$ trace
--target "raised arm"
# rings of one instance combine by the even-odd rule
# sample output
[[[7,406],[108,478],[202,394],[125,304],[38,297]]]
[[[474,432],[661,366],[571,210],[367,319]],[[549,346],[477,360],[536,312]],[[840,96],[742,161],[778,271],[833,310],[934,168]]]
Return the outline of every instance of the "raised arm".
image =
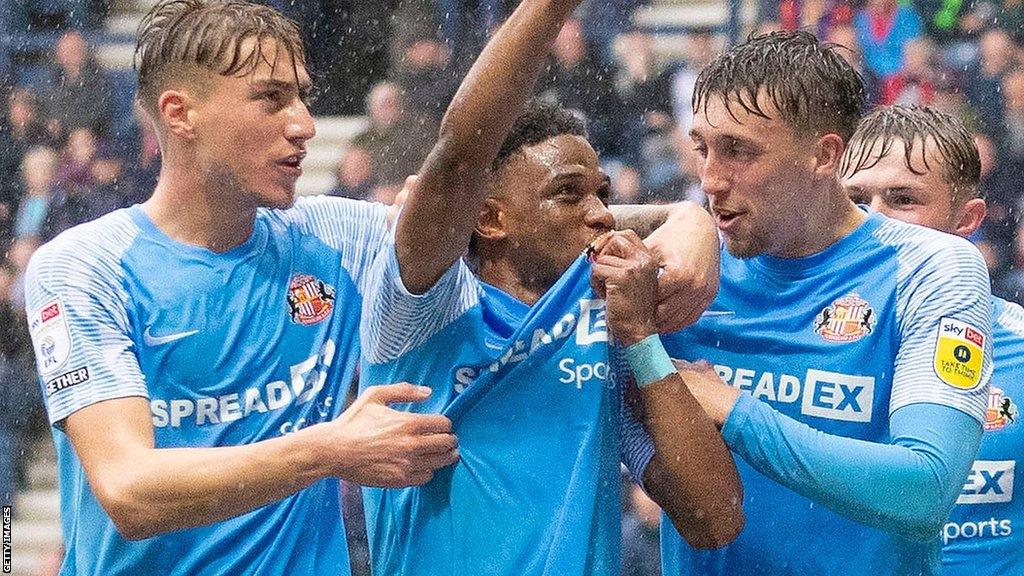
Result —
[[[402,281],[411,292],[420,293],[429,289],[466,250],[487,192],[484,185],[486,172],[531,91],[557,33],[580,0],[524,0],[489,42],[470,70],[453,99],[442,122],[438,140],[420,170],[416,188],[407,201],[396,231],[396,248]]]
[[[666,512],[681,535],[695,548],[711,548],[725,545],[734,539],[743,526],[742,489],[737,471],[728,449],[713,423],[676,373],[657,335],[654,319],[657,288],[655,261],[634,233],[626,232],[611,237],[598,250],[593,272],[593,283],[596,291],[607,298],[607,323],[617,343],[621,345],[639,389],[644,424],[653,441],[653,455],[645,466],[642,478],[646,491]]]

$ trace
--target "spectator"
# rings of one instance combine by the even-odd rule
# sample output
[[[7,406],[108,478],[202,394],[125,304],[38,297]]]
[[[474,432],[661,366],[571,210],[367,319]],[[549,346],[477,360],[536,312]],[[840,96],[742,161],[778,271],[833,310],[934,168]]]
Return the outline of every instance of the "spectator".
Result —
[[[10,289],[15,279],[16,271],[8,262],[0,261],[0,326],[3,326],[6,333],[0,343],[0,403],[4,407],[0,412],[0,505],[13,507],[16,480],[14,471],[15,465],[16,443],[14,417],[15,412],[12,408],[14,392],[18,387],[9,358],[12,346],[12,340],[20,335],[15,329],[14,310],[10,300]]]
[[[436,139],[436,133],[418,122],[406,109],[405,99],[400,86],[392,82],[382,82],[373,87],[367,99],[367,109],[370,126],[352,139],[352,145],[367,151],[372,158],[372,172],[381,186],[400,187],[406,176],[417,172]]]
[[[1004,251],[1009,253],[1009,260],[1012,267],[1004,273],[993,277],[993,293],[1002,298],[1019,303],[1024,302],[1024,230],[1018,229],[1013,244]]]
[[[150,120],[146,118],[137,103],[133,108],[134,121],[118,142],[117,146],[124,160],[125,170],[124,179],[128,181],[138,201],[142,201],[149,197],[155,188],[161,165],[161,158],[159,144],[153,125]]]
[[[1000,28],[1008,33],[1016,44],[1024,43],[1024,0],[1003,0],[1002,6],[997,11],[997,16],[995,24]]]
[[[897,0],[868,0],[865,7],[857,11],[853,22],[867,68],[883,82],[889,77],[899,72],[904,62],[903,52],[905,44],[909,41],[920,36],[922,32],[922,26],[920,18],[914,7],[908,4],[897,4]]]
[[[97,150],[98,142],[94,133],[89,128],[79,128],[72,131],[69,135],[65,146],[61,154],[56,176],[56,183],[58,188],[68,191],[72,191],[91,185],[92,181],[92,162]]]
[[[623,543],[622,576],[661,576],[660,559],[659,536],[660,508],[636,484],[629,484],[625,491],[630,496],[623,519],[622,528]]]
[[[34,376],[34,365],[31,359],[31,347],[28,341],[28,329],[22,307],[17,305],[11,296],[21,271],[12,262],[0,260],[0,324],[6,332],[0,340],[0,403],[4,408],[0,412],[0,504],[13,507],[18,474],[22,467],[26,454],[22,447],[30,424],[29,416],[42,406]]]
[[[614,87],[620,106],[616,115],[621,125],[622,139],[618,155],[629,164],[648,164],[656,160],[649,158],[644,158],[642,152],[648,139],[656,138],[672,129],[671,90],[672,77],[670,72],[657,64],[651,36],[638,30],[618,36],[615,43],[616,60],[618,64],[615,72]],[[646,175],[659,167],[644,165]]]
[[[618,102],[615,97],[611,71],[587,46],[579,20],[571,19],[566,22],[555,41],[551,63],[538,83],[538,92],[544,97],[556,100],[565,107],[582,113],[587,120],[591,143],[597,152],[603,156],[619,154]]]
[[[425,35],[411,38],[394,68],[393,80],[403,88],[411,113],[427,121],[428,129],[436,129],[457,87],[457,78],[447,68],[450,59],[448,50],[434,36]]]
[[[1003,145],[1003,151],[1012,157],[1012,161],[1019,163],[1024,159],[1024,70],[1016,70],[1005,75],[1002,84],[1003,115],[1005,131],[1005,137]]]
[[[844,0],[780,0],[778,9],[782,28],[788,30],[805,29],[813,32],[820,38],[827,38],[834,26],[849,25],[853,15],[850,5]]]
[[[633,166],[626,164],[617,164],[607,170],[610,177],[610,191],[609,204],[639,204],[644,203],[644,193],[639,170]]]
[[[1001,152],[990,138],[981,134],[975,134],[975,142],[979,151],[982,166],[979,188],[981,194],[986,199],[987,215],[982,228],[982,237],[989,243],[998,266],[993,272],[993,285],[997,282],[1008,266],[1017,266],[1013,252],[1016,229],[1020,220],[1020,201],[1021,163],[1011,156]]]
[[[861,47],[857,38],[857,32],[851,24],[832,26],[826,40],[844,48],[836,52],[842,57],[862,76],[869,106],[876,103],[880,100],[878,80],[872,72],[866,68]]]
[[[703,167],[703,160],[698,151],[694,148],[693,143],[687,132],[677,129],[673,135],[673,141],[680,173],[687,184],[684,188],[680,198],[707,207],[708,199],[704,193],[701,184],[701,171]]]
[[[75,28],[94,28],[101,22],[102,14],[97,3],[89,0],[14,0],[5,4],[4,10],[16,10],[20,12],[20,17],[29,30],[36,30],[45,32]]]
[[[327,193],[329,195],[364,200],[370,198],[376,183],[372,171],[372,158],[366,150],[355,146],[349,146],[340,157],[336,173],[337,182],[334,188]]]
[[[112,121],[113,83],[92,56],[90,48],[82,34],[76,30],[68,30],[58,39],[54,52],[55,67],[52,74],[51,84],[47,99],[47,108],[65,135],[78,128],[86,128],[101,136],[107,136]]]
[[[1004,137],[1003,98],[1001,93],[1004,77],[1014,65],[1016,47],[1008,34],[1002,29],[993,29],[984,33],[979,42],[979,57],[978,64],[967,71],[964,90],[968,103],[976,110],[985,112],[981,117],[981,130],[999,142]]]
[[[8,97],[6,113],[0,121],[0,246],[5,246],[9,240],[13,224],[14,214],[20,200],[21,183],[20,176],[21,163],[25,153],[29,148],[39,145],[55,145],[55,140],[47,130],[39,113],[38,102],[35,93],[26,88],[14,88]]]
[[[897,104],[926,106],[933,103],[937,80],[944,73],[939,71],[936,50],[933,42],[924,36],[907,42],[904,51],[904,64],[901,70],[887,78],[882,87],[881,105]]]
[[[630,27],[634,11],[640,6],[651,3],[650,0],[606,0],[599,2],[584,2],[578,11],[583,27],[583,32],[589,45],[594,47],[595,54],[603,61],[610,61],[614,39]]]
[[[27,152],[22,160],[21,173],[24,188],[16,215],[14,234],[16,239],[32,237],[39,238],[43,235],[45,221],[50,211],[56,191],[55,181],[57,165],[57,153],[51,149],[46,147],[34,147]]]
[[[15,239],[8,253],[8,261],[13,265],[16,275],[10,289],[9,297],[16,310],[25,310],[25,292],[24,279],[29,260],[41,244],[39,237],[29,236]]]
[[[686,60],[677,67],[672,78],[671,96],[675,121],[684,134],[688,134],[692,119],[692,99],[694,87],[699,71],[707,65],[719,50],[713,31],[709,28],[699,28],[688,36],[685,50]]]
[[[100,144],[86,166],[88,174],[84,182],[76,185],[57,186],[57,193],[52,198],[48,214],[42,229],[41,238],[47,240],[76,225],[93,220],[116,209],[129,206],[144,199],[135,194],[131,179],[122,178],[123,168],[123,160],[110,145]]]

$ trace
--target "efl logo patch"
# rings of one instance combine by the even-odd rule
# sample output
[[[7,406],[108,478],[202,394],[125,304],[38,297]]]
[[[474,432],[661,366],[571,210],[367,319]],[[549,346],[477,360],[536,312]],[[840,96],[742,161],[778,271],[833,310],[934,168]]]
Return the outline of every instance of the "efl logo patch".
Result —
[[[941,380],[952,387],[963,390],[970,390],[978,386],[981,380],[984,352],[985,336],[980,330],[964,322],[952,318],[944,317],[939,321],[939,330],[934,357],[934,370]]]
[[[88,368],[83,366],[60,375],[48,381],[45,386],[46,394],[49,397],[63,390],[83,383],[88,381],[90,377]]]
[[[291,279],[287,297],[292,321],[305,326],[316,324],[329,316],[334,307],[335,293],[335,288],[310,275],[298,274]]]
[[[1013,485],[1015,469],[1015,461],[989,461],[979,460],[974,462],[970,473],[958,499],[956,504],[978,504],[1011,502],[1013,495]]]
[[[52,374],[66,363],[70,355],[71,349],[71,338],[66,318],[66,312],[62,301],[58,298],[54,298],[46,303],[36,311],[30,315],[29,325],[40,373],[44,375]]]
[[[853,342],[872,332],[876,323],[875,313],[868,303],[856,294],[850,294],[834,301],[832,305],[822,310],[815,319],[814,331],[826,340],[833,342]]]
[[[1003,429],[1007,424],[1015,422],[1018,412],[1017,406],[1010,397],[1006,396],[1003,390],[993,385],[990,389],[989,399],[984,426],[984,431],[997,431]]]

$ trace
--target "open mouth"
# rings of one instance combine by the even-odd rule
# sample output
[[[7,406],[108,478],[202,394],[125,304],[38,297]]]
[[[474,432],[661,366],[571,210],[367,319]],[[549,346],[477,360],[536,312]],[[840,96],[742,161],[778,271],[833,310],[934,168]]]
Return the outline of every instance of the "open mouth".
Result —
[[[585,252],[587,259],[591,261],[595,260],[597,256],[597,253],[607,239],[612,233],[612,230],[595,235],[586,247]]]
[[[728,228],[736,222],[744,213],[742,212],[737,212],[726,210],[715,209],[714,212],[715,218],[719,229],[724,230]]]
[[[294,154],[283,159],[278,162],[279,165],[286,168],[291,171],[298,173],[301,173],[301,164],[306,154],[305,151],[301,153]]]

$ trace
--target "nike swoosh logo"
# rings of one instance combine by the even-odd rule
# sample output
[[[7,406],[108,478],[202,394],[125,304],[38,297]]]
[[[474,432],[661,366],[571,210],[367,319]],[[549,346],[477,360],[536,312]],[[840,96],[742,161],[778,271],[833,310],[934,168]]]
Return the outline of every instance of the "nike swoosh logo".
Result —
[[[143,335],[146,346],[157,346],[170,343],[198,333],[200,331],[196,330],[160,336],[153,336],[151,333],[151,327],[147,327],[147,328]]]
[[[731,311],[725,310],[727,311],[706,311],[700,316],[705,317],[714,317],[735,315],[735,311]]]

